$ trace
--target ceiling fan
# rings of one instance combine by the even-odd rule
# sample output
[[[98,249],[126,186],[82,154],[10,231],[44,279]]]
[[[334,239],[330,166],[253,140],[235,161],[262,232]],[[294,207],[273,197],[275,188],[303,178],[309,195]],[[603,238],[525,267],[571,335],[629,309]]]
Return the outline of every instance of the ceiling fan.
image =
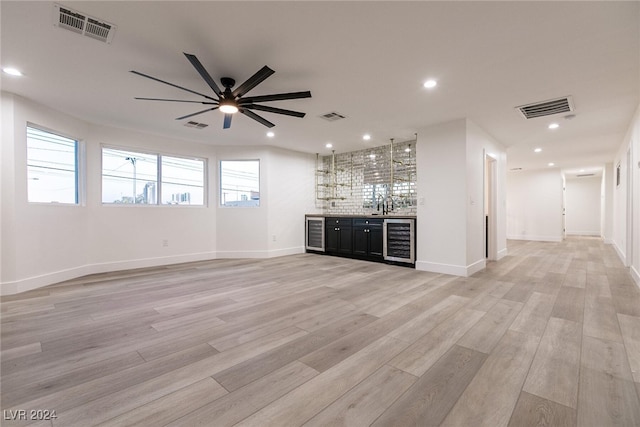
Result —
[[[229,77],[222,77],[220,81],[225,90],[220,89],[195,55],[183,53],[192,65],[213,91],[217,97],[210,96],[151,76],[140,72],[131,70],[135,74],[204,97],[206,101],[198,101],[171,99],[137,97],[134,99],[143,100],[195,103],[213,106],[207,109],[176,118],[176,120],[181,120],[210,111],[218,109],[224,113],[223,129],[230,129],[233,114],[239,112],[270,128],[276,125],[251,110],[256,110],[302,118],[305,113],[262,105],[255,104],[259,102],[277,101],[312,97],[310,91],[283,93],[250,97],[242,97],[275,72],[266,65],[234,90],[235,80]]]

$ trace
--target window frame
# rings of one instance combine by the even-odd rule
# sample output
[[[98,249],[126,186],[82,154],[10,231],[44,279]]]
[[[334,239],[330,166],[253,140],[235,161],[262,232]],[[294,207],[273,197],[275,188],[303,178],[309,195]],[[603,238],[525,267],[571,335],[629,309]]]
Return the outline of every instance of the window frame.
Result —
[[[101,144],[100,149],[100,198],[102,206],[133,207],[143,207],[148,208],[163,207],[202,208],[207,208],[209,204],[208,201],[208,159],[204,157],[170,153],[143,148],[118,146],[109,144]],[[156,203],[122,203],[106,202],[103,200],[104,178],[104,149],[121,151],[156,156]],[[198,161],[202,162],[202,183],[203,199],[202,204],[162,204],[162,161],[163,157],[167,157]]]
[[[27,203],[31,205],[60,206],[70,207],[79,206],[81,207],[86,206],[86,147],[83,140],[64,132],[56,130],[28,121],[27,120],[25,128],[25,164],[26,197]],[[75,202],[41,201],[30,201],[29,196],[29,134],[29,128],[52,134],[56,136],[74,141],[74,158],[75,162],[74,173],[75,195]]]
[[[260,158],[239,159],[237,158],[230,158],[226,159],[220,159],[218,162],[218,208],[231,209],[237,208],[242,209],[251,209],[260,208],[262,205],[262,179],[261,175],[262,171]],[[231,206],[223,204],[223,192],[222,194],[223,187],[222,174],[223,170],[222,165],[223,162],[257,162],[258,166],[258,171],[257,175],[258,181],[258,191],[259,197],[257,205],[235,206]]]

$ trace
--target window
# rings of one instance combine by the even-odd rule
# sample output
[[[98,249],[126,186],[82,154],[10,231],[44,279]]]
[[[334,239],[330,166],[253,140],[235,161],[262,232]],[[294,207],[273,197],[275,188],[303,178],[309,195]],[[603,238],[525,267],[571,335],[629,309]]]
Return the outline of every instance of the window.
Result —
[[[29,202],[78,204],[78,141],[28,125],[27,130],[27,177],[28,181],[27,192]]]
[[[102,153],[102,203],[128,204],[157,204],[158,155],[103,148]]]
[[[220,162],[220,205],[228,207],[254,207],[260,205],[260,197],[259,160],[251,160],[229,161],[225,160]]]
[[[163,156],[161,165],[162,177],[162,204],[199,205],[204,205],[204,162],[200,160]]]
[[[102,149],[102,202],[111,204],[182,205],[204,205],[204,161],[199,159],[190,159],[107,148]]]

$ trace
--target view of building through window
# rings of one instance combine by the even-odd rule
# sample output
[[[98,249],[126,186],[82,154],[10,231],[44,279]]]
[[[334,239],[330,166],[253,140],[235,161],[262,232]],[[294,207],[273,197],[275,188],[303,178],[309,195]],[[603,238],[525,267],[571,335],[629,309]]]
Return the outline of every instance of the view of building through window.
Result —
[[[28,183],[27,190],[29,202],[78,204],[78,141],[33,127],[27,126],[27,175]]]
[[[204,162],[200,160],[162,156],[161,173],[162,204],[183,204],[204,205]]]
[[[204,205],[204,160],[164,156],[116,149],[102,148],[102,203],[125,204]]]
[[[234,161],[224,160],[220,162],[220,205],[230,207],[254,207],[260,205],[260,193],[259,160],[242,160]]]

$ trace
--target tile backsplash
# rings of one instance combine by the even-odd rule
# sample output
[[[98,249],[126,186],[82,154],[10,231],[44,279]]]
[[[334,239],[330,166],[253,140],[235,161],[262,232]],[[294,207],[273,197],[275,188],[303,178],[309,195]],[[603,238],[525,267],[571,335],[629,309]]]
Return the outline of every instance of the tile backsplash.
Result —
[[[383,201],[389,210],[388,214],[407,215],[416,215],[417,195],[416,179],[415,140],[393,144],[393,156],[391,152],[391,144],[374,148],[319,157],[316,174],[316,204],[323,209],[323,214],[333,214],[356,215],[378,213],[383,214]],[[393,193],[391,189],[392,171],[390,164],[393,164]]]

